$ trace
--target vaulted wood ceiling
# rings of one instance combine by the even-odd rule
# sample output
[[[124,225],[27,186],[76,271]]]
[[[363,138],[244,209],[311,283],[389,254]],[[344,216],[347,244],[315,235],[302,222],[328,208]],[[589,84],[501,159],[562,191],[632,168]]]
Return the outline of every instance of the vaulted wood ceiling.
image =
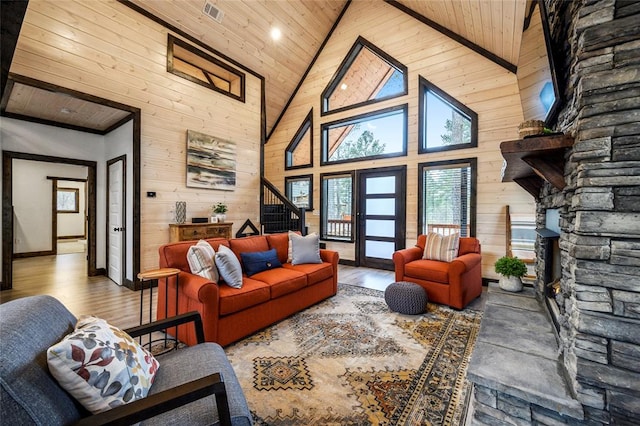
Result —
[[[221,23],[202,13],[206,0],[161,1],[157,0],[131,0],[132,3],[256,72],[265,78],[266,94],[267,130],[271,129],[325,39],[348,2],[344,0],[208,0],[224,13]],[[524,19],[528,0],[400,0],[388,3],[406,8],[463,38],[513,65],[517,64]],[[282,33],[280,41],[273,41],[269,35],[272,27],[278,27]],[[353,0],[371,2],[371,7],[380,7],[375,0]]]
[[[221,54],[257,73],[265,79],[267,133],[272,129],[291,96],[344,9],[348,4],[348,0],[208,0],[225,14],[219,23],[203,13],[206,0],[183,0],[179,1],[163,0],[120,0],[141,9],[188,35],[200,41]],[[443,31],[449,31],[505,63],[517,65],[524,18],[531,0],[387,0],[389,4],[404,10],[425,23]],[[278,27],[282,33],[281,40],[273,41],[269,34],[272,27]],[[371,2],[371,7],[380,7],[378,0],[352,0]],[[95,127],[104,127],[104,122]],[[56,120],[48,115],[48,120]]]

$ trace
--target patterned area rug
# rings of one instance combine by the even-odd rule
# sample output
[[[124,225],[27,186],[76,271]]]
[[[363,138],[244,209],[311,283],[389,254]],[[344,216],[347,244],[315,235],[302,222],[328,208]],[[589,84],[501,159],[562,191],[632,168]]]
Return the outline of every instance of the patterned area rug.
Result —
[[[256,425],[459,425],[464,419],[469,388],[465,373],[481,321],[481,312],[469,310],[457,311],[438,305],[429,304],[427,312],[421,315],[403,315],[390,311],[385,302],[383,292],[341,284],[336,296],[295,315],[225,349],[243,388]]]

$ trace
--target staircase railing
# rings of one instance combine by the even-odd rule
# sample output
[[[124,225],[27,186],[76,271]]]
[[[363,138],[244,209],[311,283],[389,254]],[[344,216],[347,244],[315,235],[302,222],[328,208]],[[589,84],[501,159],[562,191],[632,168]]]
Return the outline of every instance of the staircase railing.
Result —
[[[262,233],[276,233],[290,231],[299,231],[305,236],[307,232],[305,221],[305,209],[297,207],[270,182],[262,176],[261,181],[261,223]]]

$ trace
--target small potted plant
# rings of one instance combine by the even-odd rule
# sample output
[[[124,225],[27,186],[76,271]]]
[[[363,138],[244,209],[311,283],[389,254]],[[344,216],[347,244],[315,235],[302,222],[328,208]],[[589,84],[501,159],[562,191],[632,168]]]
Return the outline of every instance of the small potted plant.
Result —
[[[521,277],[522,278],[527,272],[526,264],[520,259],[516,257],[503,256],[495,262],[495,272],[501,275],[499,282],[500,288],[507,291],[518,292],[522,290],[523,286]]]
[[[212,211],[212,215],[216,215],[215,216],[220,223],[225,222],[226,218],[226,213],[228,209],[226,204],[225,204],[221,202],[216,203],[218,204],[213,205],[211,209]]]

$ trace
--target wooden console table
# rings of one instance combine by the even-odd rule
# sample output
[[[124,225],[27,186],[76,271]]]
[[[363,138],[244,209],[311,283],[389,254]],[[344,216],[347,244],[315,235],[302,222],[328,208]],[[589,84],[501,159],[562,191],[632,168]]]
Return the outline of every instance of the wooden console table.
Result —
[[[186,241],[220,237],[229,239],[232,238],[232,227],[233,223],[192,223],[190,224],[170,224],[170,242]]]

